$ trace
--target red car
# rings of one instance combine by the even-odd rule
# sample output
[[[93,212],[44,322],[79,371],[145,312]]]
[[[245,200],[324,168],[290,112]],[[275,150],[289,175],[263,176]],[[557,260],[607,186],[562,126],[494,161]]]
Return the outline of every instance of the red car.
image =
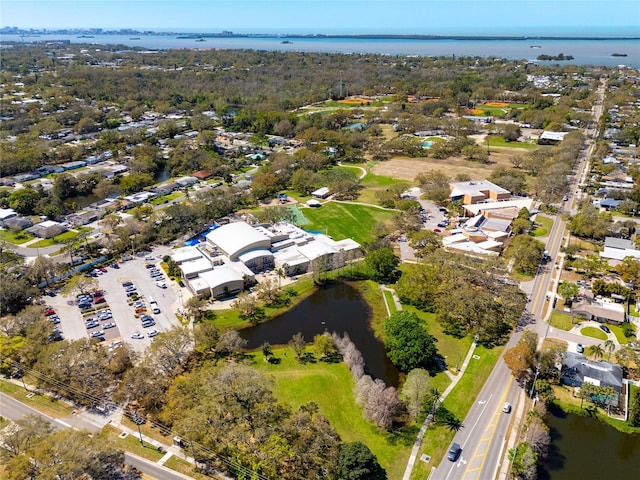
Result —
[[[57,314],[55,310],[51,308],[47,308],[44,313],[45,316],[49,316]]]
[[[106,302],[104,297],[98,297],[94,299],[94,304],[98,304]]]
[[[104,267],[100,267],[99,270],[104,273],[108,272],[106,271],[108,270]]]

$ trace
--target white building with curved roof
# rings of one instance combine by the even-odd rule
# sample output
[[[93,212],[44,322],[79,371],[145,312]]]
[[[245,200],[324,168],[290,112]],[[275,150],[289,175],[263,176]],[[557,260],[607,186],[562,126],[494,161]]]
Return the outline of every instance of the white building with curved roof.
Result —
[[[206,241],[210,244],[217,247],[233,261],[237,261],[240,255],[251,250],[263,249],[264,250],[269,250],[271,246],[271,239],[267,235],[244,222],[236,222],[224,225],[212,231],[206,235]]]

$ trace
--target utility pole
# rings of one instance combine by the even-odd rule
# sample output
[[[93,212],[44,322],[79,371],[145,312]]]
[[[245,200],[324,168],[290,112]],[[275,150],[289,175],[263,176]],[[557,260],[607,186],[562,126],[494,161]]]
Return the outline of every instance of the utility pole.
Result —
[[[132,415],[132,419],[137,426],[138,429],[140,442],[143,447],[144,445],[143,438],[141,433],[140,422],[141,424],[141,419],[137,414],[137,410],[134,410]]]

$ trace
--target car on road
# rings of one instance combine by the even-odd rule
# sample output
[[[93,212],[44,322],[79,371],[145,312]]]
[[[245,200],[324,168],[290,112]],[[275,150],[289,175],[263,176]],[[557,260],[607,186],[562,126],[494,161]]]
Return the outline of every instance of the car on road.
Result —
[[[505,402],[503,406],[502,411],[505,413],[510,413],[512,408],[511,404],[509,402]]]
[[[98,330],[91,333],[90,336],[94,338],[104,336],[104,331],[100,330]]]
[[[146,256],[145,259],[147,261],[152,261],[156,259],[152,256]]]
[[[129,281],[127,281],[120,284],[124,287],[126,287],[133,286],[133,282]]]
[[[579,342],[576,346],[576,352],[579,353],[583,353],[584,351],[584,346],[580,343]]]
[[[448,451],[447,455],[447,459],[453,462],[455,462],[458,458],[462,450],[459,444],[454,442]]]
[[[145,328],[146,328],[157,325],[156,324],[155,321],[151,320],[152,321],[145,321],[141,323],[142,327]]]
[[[155,336],[156,335],[160,333],[157,329],[153,329],[147,333],[147,336],[150,338]]]
[[[163,281],[156,281],[155,283],[157,287],[165,289],[167,286],[165,282]]]
[[[103,325],[103,328],[106,329],[115,328],[116,326],[117,325],[113,322],[108,322]]]
[[[130,336],[132,337],[130,338],[135,339],[141,339],[145,338],[143,334],[139,332],[136,332]]]
[[[606,333],[611,333],[610,329],[605,325],[600,325],[600,329]]]

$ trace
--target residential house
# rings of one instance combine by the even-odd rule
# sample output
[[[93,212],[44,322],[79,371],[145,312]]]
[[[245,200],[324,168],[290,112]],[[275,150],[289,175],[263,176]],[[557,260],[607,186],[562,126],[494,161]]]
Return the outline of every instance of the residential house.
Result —
[[[626,318],[624,305],[606,298],[593,298],[590,292],[585,292],[578,302],[573,303],[571,311],[577,315],[584,316],[587,320],[591,320],[603,323],[618,324],[625,322]]]
[[[601,257],[620,261],[627,257],[632,257],[640,260],[640,250],[637,250],[633,241],[625,239],[613,237],[606,237],[604,249],[600,254]]]
[[[565,352],[563,358],[561,370],[561,383],[575,387],[580,387],[586,382],[590,383],[597,386],[608,387],[612,387],[615,393],[614,397],[609,399],[602,399],[605,403],[615,407],[619,407],[622,395],[623,375],[623,371],[621,366],[604,361],[598,362],[594,362],[589,360],[583,355],[571,352]]]
[[[48,220],[37,224],[27,229],[28,232],[35,236],[42,238],[51,238],[56,236],[68,230],[66,227],[60,223],[55,221]]]

